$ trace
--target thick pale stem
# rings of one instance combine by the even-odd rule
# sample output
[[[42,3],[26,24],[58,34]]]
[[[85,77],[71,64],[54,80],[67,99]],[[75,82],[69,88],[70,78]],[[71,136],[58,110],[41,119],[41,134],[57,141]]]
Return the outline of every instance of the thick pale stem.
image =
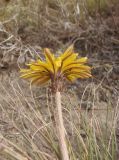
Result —
[[[57,115],[55,118],[56,122],[56,126],[58,134],[58,137],[60,149],[62,156],[62,160],[69,160],[68,151],[66,143],[65,134],[65,130],[63,120],[62,111],[61,100],[61,96],[60,92],[56,92],[55,98],[56,102],[57,111],[56,115]]]

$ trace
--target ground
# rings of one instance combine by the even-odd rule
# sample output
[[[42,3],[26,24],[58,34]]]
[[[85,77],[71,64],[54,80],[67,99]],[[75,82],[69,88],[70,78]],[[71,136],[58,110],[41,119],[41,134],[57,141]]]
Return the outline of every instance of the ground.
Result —
[[[8,153],[12,154],[20,159],[27,160],[32,160],[28,157],[31,157],[36,160],[39,159],[43,159],[43,157],[39,157],[41,151],[49,159],[56,159],[55,149],[53,150],[57,145],[56,134],[53,128],[54,124],[54,117],[53,113],[54,107],[52,100],[50,89],[46,86],[40,87],[30,86],[29,83],[19,78],[20,75],[19,70],[28,62],[43,56],[42,48],[47,47],[51,48],[55,54],[64,51],[70,43],[74,43],[74,48],[79,54],[79,56],[87,56],[89,59],[89,65],[92,66],[92,72],[93,78],[86,80],[78,80],[77,82],[70,85],[68,83],[67,87],[62,94],[62,102],[64,119],[68,137],[76,150],[78,155],[78,146],[82,154],[82,151],[79,144],[83,144],[82,139],[86,142],[86,134],[91,127],[95,130],[96,136],[96,140],[99,139],[103,135],[109,143],[108,147],[113,144],[109,140],[113,138],[107,136],[110,131],[116,130],[116,142],[119,146],[118,137],[119,133],[118,124],[118,111],[119,89],[119,33],[118,29],[119,25],[119,19],[118,10],[114,10],[113,16],[106,15],[102,18],[98,14],[97,17],[90,17],[83,25],[81,24],[75,25],[67,23],[66,27],[70,27],[64,30],[63,25],[55,30],[51,24],[49,30],[45,28],[36,29],[36,26],[27,24],[21,25],[21,23],[17,29],[17,34],[9,28],[15,23],[9,23],[8,26],[0,24],[0,92],[0,147],[0,151],[3,151],[6,146],[5,152],[9,155],[5,155],[4,152],[0,152],[1,160],[15,160]],[[77,126],[80,131],[81,137],[77,134],[74,133]],[[87,119],[90,127],[85,129],[88,131],[84,131],[85,121],[87,125]],[[22,148],[22,151],[14,147],[15,144],[18,147]],[[46,137],[50,138],[50,142],[47,142]],[[80,143],[74,144],[74,142],[79,140]],[[102,133],[104,130],[104,136]],[[41,142],[39,145],[38,141]],[[12,151],[8,149],[13,149]],[[116,159],[118,160],[118,155]]]

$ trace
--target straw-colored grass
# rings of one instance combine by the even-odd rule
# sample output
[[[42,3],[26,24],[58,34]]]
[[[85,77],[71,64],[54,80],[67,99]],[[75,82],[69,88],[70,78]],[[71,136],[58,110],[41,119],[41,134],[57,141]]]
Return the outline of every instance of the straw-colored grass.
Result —
[[[58,49],[56,48],[64,48],[62,47],[66,42],[70,43],[78,40],[85,29],[88,33],[92,27],[93,28],[95,24],[93,24],[94,22],[92,18],[92,17],[97,20],[96,25],[102,21],[103,23],[104,21],[101,17],[101,16],[105,16],[106,17],[111,14],[114,7],[116,11],[116,6],[118,6],[118,0],[71,0],[67,1],[61,0],[39,0],[41,1],[35,0],[17,0],[15,3],[13,0],[9,0],[11,1],[5,3],[4,1],[1,1],[0,10],[0,20],[1,22],[4,26],[7,31],[15,35],[15,36],[19,36],[25,43],[32,44],[36,45],[36,43],[42,47],[46,47]],[[115,25],[115,18],[112,17],[111,24]],[[84,36],[88,35],[84,33]],[[81,37],[81,41],[83,40]],[[117,10],[118,12],[118,7]]]
[[[1,101],[1,105],[0,105],[3,122],[3,130],[0,135],[1,143],[1,148],[0,155],[3,160],[15,160],[13,159],[22,160],[61,160],[61,153],[60,155],[57,139],[57,134],[54,128],[54,121],[53,114],[55,111],[51,95],[49,98],[46,88],[39,89],[34,87],[29,90],[25,88],[29,87],[26,84],[15,82],[9,84],[7,88],[2,84],[0,86],[2,95],[0,93]],[[116,160],[116,148],[117,150],[116,142],[116,138],[115,131],[117,118],[119,113],[118,108],[118,103],[114,111],[114,109],[108,106],[101,106],[101,108],[93,108],[89,111],[82,108],[78,104],[78,100],[74,89],[72,92],[68,92],[63,94],[63,114],[67,135],[67,142],[70,160],[77,160],[77,158],[81,160]]]
[[[71,0],[67,1],[63,0],[15,0],[8,0],[10,1],[0,0],[0,31],[8,35],[1,44],[0,49],[4,52],[3,56],[10,55],[15,52],[14,55],[19,56],[16,53],[20,52],[20,57],[18,60],[19,62],[23,56],[28,52],[32,58],[39,55],[39,52],[34,50],[33,46],[22,45],[22,40],[19,39],[19,34],[24,41],[26,35],[35,34],[35,40],[30,35],[29,42],[31,39],[32,45],[38,36],[39,45],[55,48],[61,46],[62,49],[65,43],[69,43],[79,38],[83,27],[88,32],[83,32],[84,36],[89,33],[85,40],[82,36],[80,40],[88,52],[93,54],[91,48],[89,47],[91,43],[96,52],[104,41],[102,37],[97,41],[99,35],[105,36],[105,32],[103,33],[103,27],[97,28],[98,23],[93,23],[95,19],[100,18],[101,15],[108,16],[114,4],[118,4],[118,0]],[[29,88],[27,84],[20,81],[13,82],[9,77],[3,78],[3,82],[0,85],[0,160],[61,160],[61,153],[60,155],[57,139],[57,134],[54,128],[54,119],[53,115],[54,111],[53,98],[47,88]],[[105,93],[107,104],[100,102],[98,89],[101,88],[103,93],[103,79],[100,84],[94,85],[90,83],[87,85],[79,99],[75,90],[75,86],[71,86],[71,89],[63,94],[63,114],[67,135],[67,142],[70,160],[116,160],[116,156],[117,146],[115,129],[119,111],[118,100],[115,106],[111,106],[111,96]],[[105,49],[110,50],[110,43],[114,46],[118,43],[118,39],[112,37],[106,40],[108,46],[102,48],[104,53]],[[103,67],[107,72],[111,72],[113,66],[109,65]],[[85,104],[90,109],[90,105],[91,103],[92,110],[84,109],[83,99],[86,99]],[[112,29],[110,33],[110,27],[105,27],[112,36]],[[116,23],[110,23],[114,25],[114,30],[116,27]],[[15,78],[19,76],[19,75],[15,73]],[[91,31],[92,27],[94,27],[94,32]],[[109,75],[108,73],[106,76],[107,80]],[[36,48],[37,43],[33,44]],[[27,61],[30,59],[27,55]],[[21,35],[25,33],[25,36]],[[102,75],[102,69],[100,73]]]
[[[65,39],[65,36],[68,35],[67,38],[68,40],[72,36],[76,34],[78,34],[78,30],[80,26],[84,25],[84,22],[91,18],[89,17],[91,16],[96,17],[102,14],[103,14],[107,15],[110,11],[111,14],[111,8],[117,4],[118,4],[118,0],[72,0],[67,1],[61,0],[45,0],[47,1],[42,0],[38,1],[39,0],[18,0],[15,2],[11,0],[5,3],[5,1],[1,1],[0,10],[0,21],[6,26],[7,30],[13,32],[13,33],[20,32],[20,33],[24,31],[24,32],[29,31],[29,35],[31,31],[31,29],[36,30],[40,33],[39,34],[40,39],[44,38],[44,39],[48,37],[49,41],[51,40],[57,43],[61,40]]]

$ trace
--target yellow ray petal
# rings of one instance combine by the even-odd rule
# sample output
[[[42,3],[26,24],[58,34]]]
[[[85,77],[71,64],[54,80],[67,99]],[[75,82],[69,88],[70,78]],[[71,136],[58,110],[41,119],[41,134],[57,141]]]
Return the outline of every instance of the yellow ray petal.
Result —
[[[55,72],[55,67],[56,69],[55,62],[55,58],[53,54],[52,54],[48,48],[46,48],[45,47],[44,52],[46,58],[46,62],[48,66],[49,70],[51,70],[54,74]]]
[[[47,76],[43,76],[43,77],[38,78],[40,77],[36,78],[33,78],[31,82],[31,84],[40,85],[41,85],[49,81],[51,79]]]
[[[78,73],[73,73],[68,76],[72,76],[76,78],[87,78],[92,77],[92,75],[87,73],[82,73],[76,74]]]
[[[73,53],[63,61],[62,69],[63,68],[68,65],[74,62],[75,62],[76,59],[78,55],[79,54]]]
[[[91,70],[91,67],[87,66],[88,65],[75,64],[72,64],[68,65],[66,67],[62,68],[62,72],[68,72],[66,71],[74,69],[85,70]]]
[[[26,78],[32,78],[36,76],[40,76],[38,77],[43,76],[49,76],[49,73],[44,72],[36,71],[29,70],[29,71],[23,73],[20,77],[28,79]]]
[[[62,60],[63,61],[69,57],[71,54],[72,56],[73,51],[74,53],[73,49],[74,51],[73,47],[74,49],[73,45],[70,45],[64,53],[60,56]]]
[[[83,58],[79,58],[78,61],[77,59],[75,63],[81,63],[79,64],[86,63],[88,59],[87,57],[81,57]]]
[[[50,72],[50,70],[48,64],[45,62],[41,62],[39,59],[37,62],[30,65],[30,69],[35,70],[40,70]]]
[[[67,77],[66,75],[67,80],[72,82],[76,80],[77,78],[76,77],[72,75],[68,75]]]
[[[76,71],[72,70],[74,71],[69,71],[65,73],[64,72],[64,76],[65,76],[73,74],[82,75],[83,74],[87,74],[91,76],[91,72],[86,70],[82,70],[78,71],[74,70]]]
[[[87,57],[83,57],[85,58],[75,59],[77,60],[73,59],[75,60],[70,60],[70,59],[64,63],[63,68],[62,66],[62,71],[67,70],[65,69],[76,67],[82,65],[87,62]]]
[[[72,72],[91,72],[91,68],[90,67],[85,65],[86,66],[82,65],[84,66],[80,65],[79,67],[73,67],[68,69],[63,73]]]
[[[47,65],[42,66],[38,65],[31,65],[30,68],[31,70],[38,71],[51,72],[47,69]]]

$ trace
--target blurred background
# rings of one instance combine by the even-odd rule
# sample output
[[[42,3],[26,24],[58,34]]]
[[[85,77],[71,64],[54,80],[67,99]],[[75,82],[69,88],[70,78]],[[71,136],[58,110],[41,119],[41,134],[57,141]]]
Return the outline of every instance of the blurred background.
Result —
[[[64,112],[67,116],[66,127],[68,129],[69,143],[71,139],[72,149],[70,151],[75,158],[71,160],[77,160],[77,157],[83,160],[118,160],[119,155],[115,158],[119,152],[117,148],[119,141],[118,117],[119,87],[119,0],[37,0],[0,0],[0,111],[0,160],[16,160],[19,156],[19,160],[23,159],[23,155],[27,155],[29,156],[28,160],[56,160],[59,154],[56,143],[56,137],[52,129],[51,114],[48,107],[51,105],[51,99],[49,99],[47,88],[38,88],[33,86],[33,92],[29,89],[29,85],[25,82],[19,79],[19,68],[23,67],[28,62],[43,56],[42,48],[46,47],[51,48],[54,54],[61,54],[70,44],[74,43],[74,50],[79,53],[79,56],[87,56],[89,59],[89,65],[92,66],[92,70],[93,78],[85,81],[80,80],[68,87],[69,90],[64,93],[63,104],[68,111],[64,110]],[[42,133],[48,138],[48,143],[46,140],[38,131],[42,123],[44,127]],[[1,145],[4,140],[5,152],[12,156],[8,156],[1,152],[3,149]],[[87,159],[84,151],[85,141],[89,156]],[[41,113],[37,116],[38,111],[43,113],[44,121],[39,120]],[[79,107],[87,112],[82,115],[80,115]],[[24,153],[20,150],[16,153],[19,147],[23,148]],[[39,142],[43,141],[41,147],[38,142]],[[77,128],[77,123],[81,124]],[[12,148],[16,148],[13,153]],[[34,120],[36,125],[37,126],[34,127]],[[84,144],[82,140],[81,137],[84,139]],[[77,132],[81,130],[81,134]],[[90,136],[86,139],[87,135]],[[76,133],[74,134],[76,128]]]

